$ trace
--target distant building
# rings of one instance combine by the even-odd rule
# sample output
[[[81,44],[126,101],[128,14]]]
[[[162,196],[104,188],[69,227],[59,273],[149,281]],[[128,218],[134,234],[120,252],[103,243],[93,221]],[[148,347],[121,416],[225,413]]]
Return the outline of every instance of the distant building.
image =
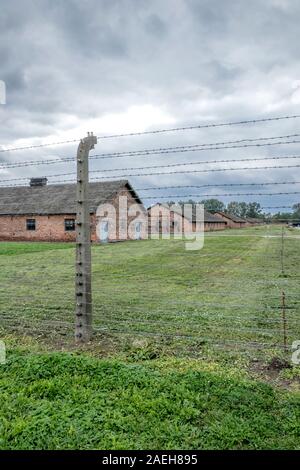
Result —
[[[264,219],[260,218],[252,218],[248,217],[244,220],[246,220],[250,226],[262,225],[266,223],[265,222]]]
[[[69,184],[47,185],[47,178],[33,178],[27,187],[0,187],[0,240],[51,241],[73,241],[77,238],[75,234],[76,224],[76,184]],[[147,222],[147,212],[137,194],[127,180],[89,183],[89,192],[91,223],[91,241],[111,241],[146,238],[148,237]],[[120,207],[121,195],[129,210],[121,213]]]
[[[149,234],[178,234],[191,233],[196,231],[197,222],[202,222],[197,220],[197,213],[195,209],[192,212],[190,216],[183,214],[180,206],[170,206],[167,204],[158,203],[148,208],[148,220]],[[221,220],[204,209],[204,231],[209,231],[224,230],[226,227],[226,221]]]
[[[221,212],[216,212],[214,215],[218,218],[222,220],[227,223],[227,227],[230,228],[244,228],[248,225],[247,220],[232,214]]]
[[[214,231],[223,230],[227,228],[227,221],[223,220],[221,220],[214,214],[211,213],[205,210],[204,213],[204,230],[207,231]]]

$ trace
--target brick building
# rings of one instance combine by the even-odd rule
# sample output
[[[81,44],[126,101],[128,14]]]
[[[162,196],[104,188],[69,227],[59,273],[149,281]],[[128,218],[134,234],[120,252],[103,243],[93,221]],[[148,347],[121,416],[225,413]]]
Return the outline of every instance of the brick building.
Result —
[[[205,210],[204,211],[204,231],[216,231],[223,230],[227,228],[227,222],[218,218],[213,214]]]
[[[249,226],[252,226],[263,225],[265,222],[263,218],[253,218],[247,217],[246,220]]]
[[[148,208],[149,224],[149,233],[156,234],[172,234],[191,233],[196,231],[197,214],[194,208],[190,216],[183,215],[180,207],[173,206],[171,207],[167,204],[158,203]],[[224,230],[227,225],[226,221],[221,220],[204,209],[204,232],[209,231]]]
[[[6,187],[0,188],[0,240],[47,241],[74,241],[76,237],[75,233],[76,223],[76,184],[47,185],[47,178],[38,179],[33,177],[28,187]],[[147,238],[147,220],[146,211],[140,199],[127,180],[89,183],[89,192],[91,223],[91,241],[108,241]]]
[[[215,212],[214,216],[219,218],[219,219],[224,221],[227,223],[227,227],[230,228],[244,228],[250,225],[249,224],[246,219],[244,219],[235,215],[227,213],[221,212]]]

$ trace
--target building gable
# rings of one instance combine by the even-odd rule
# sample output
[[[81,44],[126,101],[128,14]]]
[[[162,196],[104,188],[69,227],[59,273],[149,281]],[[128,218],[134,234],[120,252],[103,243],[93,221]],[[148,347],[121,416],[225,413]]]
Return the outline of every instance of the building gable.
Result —
[[[17,187],[6,187],[0,188],[0,215],[24,215],[28,214],[45,215],[76,214],[76,184],[60,184],[56,185]],[[126,188],[131,194],[138,204],[142,204],[141,200],[127,180],[119,180],[117,181],[95,182],[89,183],[90,213],[95,213],[100,204],[111,201],[114,197],[122,188]]]

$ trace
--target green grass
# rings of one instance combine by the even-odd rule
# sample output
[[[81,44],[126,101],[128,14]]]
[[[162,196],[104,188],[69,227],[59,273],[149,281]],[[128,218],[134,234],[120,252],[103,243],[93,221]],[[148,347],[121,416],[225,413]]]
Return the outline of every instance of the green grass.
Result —
[[[281,295],[285,290],[289,345],[300,338],[299,310],[300,302],[299,285],[300,231],[286,229],[283,254],[284,270],[281,264],[281,227],[260,227],[207,234],[203,250],[192,252],[185,251],[183,241],[157,240],[93,246],[93,306],[95,334],[92,342],[81,348],[74,344],[74,245],[54,243],[0,243],[0,338],[5,340],[7,347],[7,363],[0,366],[0,449],[6,449],[277,449],[299,449],[299,366],[277,370],[269,366],[275,358],[290,361],[290,354],[283,351]]]
[[[121,352],[127,350],[130,344],[138,338],[157,343],[162,351],[168,350],[176,354],[198,355],[206,348],[217,349],[226,347],[249,350],[249,346],[258,346],[272,350],[283,344],[281,298],[283,289],[286,296],[289,344],[300,337],[299,312],[300,299],[299,288],[299,264],[300,258],[299,231],[285,229],[284,254],[284,273],[281,269],[281,227],[274,226],[207,234],[204,249],[197,251],[185,251],[183,241],[157,240],[93,246],[93,305],[95,333],[106,349]],[[37,336],[48,342],[65,344],[73,342],[74,296],[74,246],[69,244],[17,243],[2,243],[0,247],[0,310],[5,331],[27,333]]]
[[[159,361],[154,364],[125,364],[116,360],[104,360],[62,353],[40,354],[26,354],[16,351],[10,354],[7,364],[1,367],[0,449],[279,449],[299,449],[299,439],[300,399],[299,395],[279,391],[266,384],[251,381],[228,370],[210,370],[198,363],[174,360]]]
[[[61,243],[35,242],[0,242],[0,256],[12,255],[17,256],[25,254],[32,253],[44,252],[52,250],[60,250],[58,249],[64,250],[70,248],[74,248],[74,244]]]

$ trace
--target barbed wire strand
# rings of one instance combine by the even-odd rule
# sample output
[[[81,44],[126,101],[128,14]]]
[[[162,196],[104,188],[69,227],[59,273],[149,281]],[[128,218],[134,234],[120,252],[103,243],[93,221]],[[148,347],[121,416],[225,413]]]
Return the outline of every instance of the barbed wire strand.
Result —
[[[235,121],[219,123],[214,123],[186,126],[145,131],[115,134],[105,135],[98,135],[97,137],[100,139],[110,139],[122,137],[126,137],[156,134],[172,132],[176,132],[188,130],[210,128],[222,127],[240,125],[254,124],[267,122],[271,122],[275,121],[296,119],[300,117],[300,115],[287,115],[285,116],[278,116],[267,118],[259,118]],[[12,147],[4,148],[0,149],[0,152],[7,152],[40,148],[78,142],[82,139],[71,139],[62,141],[18,147]]]

